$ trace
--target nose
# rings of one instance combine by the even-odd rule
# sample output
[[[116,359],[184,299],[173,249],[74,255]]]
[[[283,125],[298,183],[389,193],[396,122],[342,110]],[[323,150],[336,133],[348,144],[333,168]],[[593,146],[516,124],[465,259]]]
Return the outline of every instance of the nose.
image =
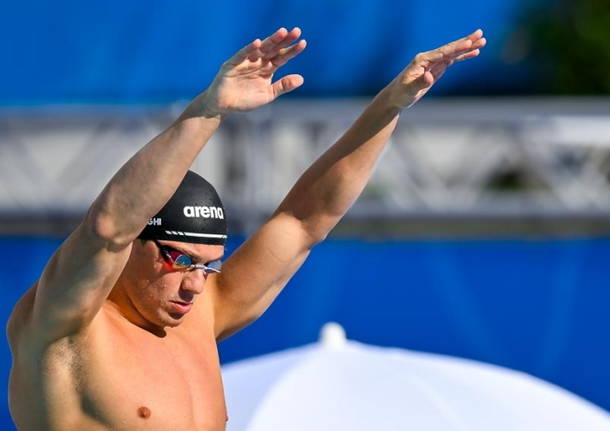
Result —
[[[198,269],[196,269],[191,271],[187,271],[184,275],[180,287],[180,295],[182,299],[190,302],[195,295],[202,293],[207,277],[205,273]]]

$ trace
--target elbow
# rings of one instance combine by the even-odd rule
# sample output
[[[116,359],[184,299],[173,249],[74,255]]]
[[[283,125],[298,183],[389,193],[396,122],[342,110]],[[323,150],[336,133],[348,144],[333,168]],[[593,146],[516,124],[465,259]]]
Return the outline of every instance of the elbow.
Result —
[[[128,246],[136,238],[137,234],[126,234],[124,230],[115,217],[92,209],[88,214],[83,225],[91,239],[104,244],[106,248],[113,250],[120,250]]]
[[[302,226],[303,238],[309,249],[326,240],[331,231],[339,219],[333,215],[329,215],[327,216],[322,216],[318,219],[310,221],[303,221]]]
[[[341,217],[332,213],[320,211],[313,215],[311,209],[304,211],[297,209],[286,213],[290,218],[292,226],[295,228],[290,230],[296,234],[293,239],[304,245],[308,250],[325,240],[340,218]]]
[[[329,231],[325,229],[323,230],[315,231],[315,229],[312,233],[312,231],[308,232],[308,248],[311,249],[321,242],[325,241],[329,233]]]

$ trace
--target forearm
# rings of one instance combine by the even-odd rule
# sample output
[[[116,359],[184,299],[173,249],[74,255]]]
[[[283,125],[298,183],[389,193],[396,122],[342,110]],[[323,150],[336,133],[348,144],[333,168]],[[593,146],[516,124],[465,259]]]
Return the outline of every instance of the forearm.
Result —
[[[390,100],[388,88],[381,91],[346,133],[303,174],[278,209],[278,212],[289,213],[300,221],[314,242],[322,240],[346,212],[361,193],[370,178],[377,160],[395,128],[401,109]]]
[[[100,237],[120,245],[129,244],[141,231],[150,217],[157,213],[172,195],[196,157],[219,126],[221,119],[217,116],[198,117],[182,115],[176,122],[141,149],[116,173],[93,204],[86,221]]]

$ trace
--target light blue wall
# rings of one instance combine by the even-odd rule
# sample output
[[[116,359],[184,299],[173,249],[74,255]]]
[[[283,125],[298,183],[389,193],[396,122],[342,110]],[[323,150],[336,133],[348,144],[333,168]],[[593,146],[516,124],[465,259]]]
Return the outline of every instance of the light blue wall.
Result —
[[[319,328],[329,320],[343,324],[349,337],[366,343],[394,346],[472,358],[525,371],[560,385],[610,410],[610,345],[607,334],[610,323],[610,296],[608,262],[610,239],[536,240],[517,239],[506,241],[476,239],[455,241],[376,241],[331,239],[318,246],[269,311],[253,325],[220,345],[221,358],[225,362],[316,341]],[[4,323],[15,300],[36,278],[59,241],[51,239],[0,238],[0,281],[4,294],[0,312]],[[1,343],[0,357],[1,371],[0,392],[4,393],[10,360],[6,343]],[[8,412],[0,412],[0,429],[7,429]],[[229,248],[233,249],[239,240],[233,239]]]

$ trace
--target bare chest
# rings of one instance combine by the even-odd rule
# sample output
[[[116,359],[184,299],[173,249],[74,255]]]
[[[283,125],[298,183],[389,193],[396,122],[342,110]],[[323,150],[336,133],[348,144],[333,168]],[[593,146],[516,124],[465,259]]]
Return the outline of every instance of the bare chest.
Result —
[[[126,343],[124,348],[109,349],[95,358],[84,367],[83,374],[87,378],[83,393],[88,401],[106,415],[112,416],[116,421],[127,421],[137,423],[166,425],[166,429],[183,429],[178,424],[184,424],[184,429],[209,429],[208,425],[225,422],[226,414],[220,373],[215,346],[213,348],[182,346],[178,343],[161,346],[157,344],[132,344]],[[199,428],[191,428],[195,424],[200,424]]]
[[[226,411],[216,344],[212,334],[202,334],[198,337],[185,338],[172,334],[160,339],[147,332],[137,329],[132,331],[103,334],[90,342],[98,344],[94,348],[88,349],[79,355],[76,372],[80,374],[82,405],[90,406],[92,415],[106,418],[107,422],[121,424],[117,429],[140,429],[209,430],[223,429],[226,421]]]
[[[170,335],[160,338],[141,330],[114,331],[102,326],[77,342],[56,349],[60,354],[51,349],[46,357],[42,358],[40,373],[40,386],[44,387],[41,410],[49,412],[49,429],[59,430],[72,429],[131,431],[142,430],[225,430],[226,411],[216,344],[212,334],[199,333],[200,337],[196,340]]]

